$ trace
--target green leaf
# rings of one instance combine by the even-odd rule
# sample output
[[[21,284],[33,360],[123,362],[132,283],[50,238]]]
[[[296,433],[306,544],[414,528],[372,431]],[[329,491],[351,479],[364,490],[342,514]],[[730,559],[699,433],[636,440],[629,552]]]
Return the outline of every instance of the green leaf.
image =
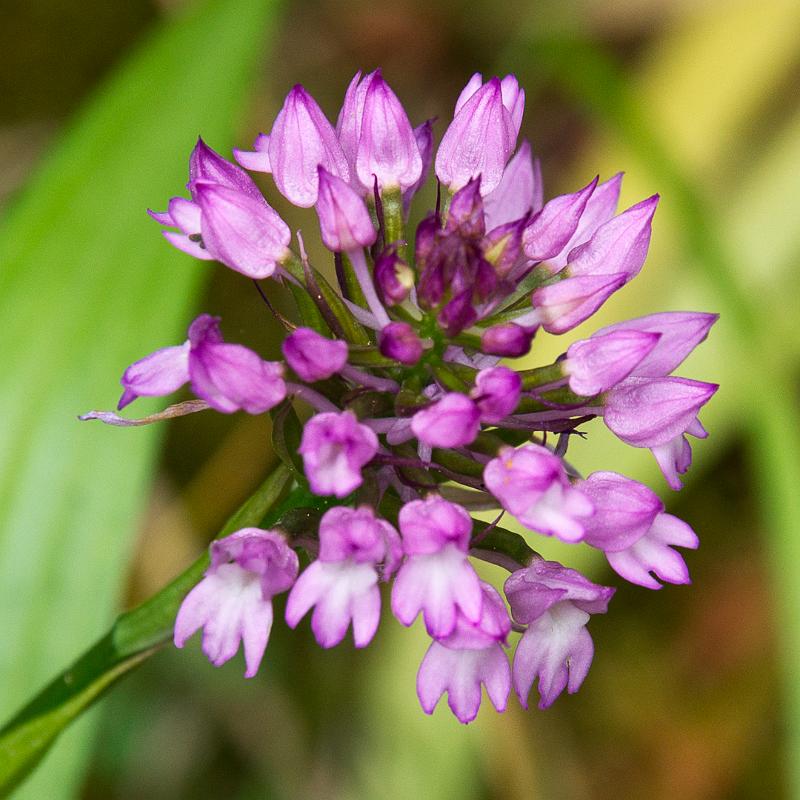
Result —
[[[197,583],[208,564],[208,555],[204,554],[182,574],[157,594],[136,608],[120,616],[110,631],[70,667],[54,680],[0,731],[0,797],[6,797],[38,763],[64,728],[125,674],[152,654],[171,637],[176,614],[184,596]],[[290,471],[280,465],[231,518],[219,534],[224,536],[243,527],[258,525],[283,496],[290,483]]]
[[[199,287],[210,268],[170,248],[144,213],[147,207],[161,208],[186,183],[188,155],[200,131],[215,148],[225,151],[233,144],[233,126],[246,98],[274,4],[271,0],[213,0],[154,33],[83,110],[0,225],[0,317],[3,321],[3,364],[0,391],[0,583],[3,587],[0,621],[4,641],[0,654],[0,716],[5,716],[47,678],[53,664],[66,662],[108,624],[120,589],[162,429],[106,429],[77,422],[77,413],[115,403],[118,377],[127,364],[155,348],[181,341]],[[58,769],[46,770],[19,795],[35,798],[73,797],[88,739],[83,735],[59,752]]]

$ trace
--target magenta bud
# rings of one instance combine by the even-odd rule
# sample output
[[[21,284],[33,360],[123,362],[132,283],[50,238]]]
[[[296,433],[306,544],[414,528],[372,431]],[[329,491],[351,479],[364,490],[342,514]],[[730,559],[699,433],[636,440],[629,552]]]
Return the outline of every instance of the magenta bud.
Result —
[[[414,186],[421,176],[423,165],[413,130],[402,104],[382,77],[381,71],[377,70],[372,76],[365,93],[361,124],[356,151],[356,171],[359,181],[367,191],[371,191],[376,177],[381,190],[396,187],[404,190]]]
[[[501,277],[507,277],[521,261],[524,231],[528,222],[529,217],[525,216],[515,221],[503,224],[490,231],[484,238],[484,257],[493,265],[495,273]]]
[[[348,164],[333,128],[312,96],[300,85],[296,85],[288,94],[274,124],[269,140],[269,158],[272,173],[279,191],[294,204],[301,207],[312,207],[317,201],[319,186],[317,166],[321,165],[330,173],[348,181],[350,177]]]
[[[481,190],[484,195],[492,191],[499,183],[507,161],[513,151],[517,133],[511,115],[504,105],[500,79],[494,78],[473,93],[460,107],[444,135],[439,147],[435,162],[436,176],[453,192],[467,184],[470,179],[481,176]]]
[[[502,323],[486,329],[481,338],[481,351],[486,354],[507,357],[520,357],[525,355],[529,352],[532,340],[535,332],[535,328],[528,328],[512,323]]]
[[[437,315],[437,321],[440,327],[445,330],[448,336],[456,336],[463,330],[473,324],[477,319],[477,314],[472,301],[472,291],[467,289],[455,296],[443,306]]]
[[[430,213],[420,222],[417,228],[415,238],[415,259],[419,267],[424,266],[434,249],[438,232],[440,231],[440,226],[435,214]]]
[[[589,497],[594,506],[594,514],[584,524],[585,531],[584,542],[605,551],[617,551],[627,549],[645,535],[658,515],[664,511],[664,505],[657,495],[645,485],[614,472],[600,471],[592,474],[579,485],[580,490]]]
[[[374,271],[375,281],[379,290],[384,304],[389,306],[401,303],[406,299],[414,285],[414,275],[408,264],[398,256],[396,250],[392,248],[384,252],[376,259]]]
[[[484,198],[486,225],[489,230],[503,224],[518,220],[530,212],[537,213],[543,206],[541,170],[538,160],[533,161],[529,142],[525,139],[506,167],[500,181],[493,191]]]
[[[477,313],[473,305],[473,288],[467,288],[459,293],[443,306],[437,316],[437,323],[447,332],[448,336],[455,336],[463,330],[473,324],[477,319]]]
[[[601,225],[609,221],[615,214],[621,186],[622,173],[618,173],[610,179],[598,185],[592,193],[587,202],[574,233],[558,254],[548,258],[548,269],[554,273],[559,271],[566,266],[570,253],[578,246],[587,242],[594,234]]]
[[[201,211],[201,226],[202,244],[209,254],[229,267],[254,279],[269,277],[289,253],[290,232],[288,226],[260,195],[256,198],[235,189],[219,184],[198,181],[192,184],[192,192]]]
[[[467,395],[456,392],[446,394],[439,400],[428,407],[414,414],[411,425],[412,431],[420,441],[433,447],[447,448],[463,446],[471,443],[477,435],[480,427],[480,409]]]
[[[629,330],[631,331],[616,331],[573,343],[567,351],[567,358],[563,363],[564,372],[569,376],[569,387],[576,395],[591,396],[608,390],[630,375],[641,361],[657,346],[660,334]]]
[[[474,388],[471,394],[481,412],[481,421],[492,424],[497,423],[510,414],[514,412],[520,399],[522,382],[520,377],[515,371],[503,366],[498,366],[484,369],[478,372]]]
[[[526,256],[533,261],[543,261],[559,254],[576,231],[589,199],[597,185],[598,179],[594,178],[589,184],[577,192],[556,197],[545,204],[541,211],[533,218],[526,229],[524,237],[524,248]]]
[[[364,201],[343,179],[329,173],[324,167],[319,166],[319,192],[316,208],[319,217],[322,238],[326,247],[335,252],[340,252],[354,250],[371,245],[377,236]]]
[[[241,169],[228,161],[212,149],[199,137],[190,157],[189,171],[190,179],[187,188],[191,189],[194,181],[205,181],[221,185],[241,192],[257,199],[262,199],[261,192],[251,178]]]
[[[637,331],[660,334],[660,338],[654,349],[637,365],[632,374],[644,377],[662,377],[672,372],[708,334],[709,330],[719,317],[718,314],[698,312],[663,312],[621,322],[602,329],[593,334],[593,338],[617,331]]]
[[[454,194],[451,201],[445,226],[445,233],[451,233],[458,231],[462,236],[471,237],[479,237],[484,235],[485,231],[484,212],[480,189],[481,179],[478,177],[471,180]]]
[[[393,359],[403,364],[410,365],[416,364],[422,356],[423,348],[422,343],[414,330],[407,322],[392,322],[381,330],[379,336],[379,350],[385,357]]]
[[[550,333],[559,334],[569,331],[590,317],[611,295],[625,284],[627,277],[623,274],[571,277],[551,285],[537,289],[532,296],[532,303],[537,312],[538,320],[544,329]]]
[[[659,195],[653,195],[628,209],[597,228],[589,241],[577,247],[568,254],[568,275],[573,276],[588,276],[624,274],[627,282],[637,275],[644,263],[650,243],[652,221],[659,199]]]
[[[282,350],[287,362],[294,372],[304,381],[311,382],[327,379],[342,369],[348,361],[348,348],[346,342],[338,340],[331,340],[308,328],[298,328],[285,339],[282,345]]]
[[[694,434],[698,412],[717,390],[718,385],[678,377],[642,378],[631,377],[610,391],[606,397],[605,423],[620,439],[633,446],[651,448],[664,445],[688,432]]]

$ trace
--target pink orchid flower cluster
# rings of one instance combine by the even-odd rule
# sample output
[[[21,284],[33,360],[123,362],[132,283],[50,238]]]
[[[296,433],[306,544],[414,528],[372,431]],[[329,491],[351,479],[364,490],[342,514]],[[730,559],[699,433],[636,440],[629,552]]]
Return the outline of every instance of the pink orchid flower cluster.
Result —
[[[538,556],[534,541],[543,536],[600,549],[618,576],[647,588],[690,582],[687,567],[676,547],[697,548],[697,535],[645,485],[610,470],[582,477],[564,459],[570,438],[596,417],[630,446],[651,449],[670,487],[678,489],[692,459],[688,437],[706,437],[697,414],[718,386],[671,374],[708,333],[717,315],[692,311],[659,313],[608,326],[570,344],[554,363],[525,369],[503,360],[528,356],[536,332],[563,335],[588,319],[605,301],[639,273],[647,255],[657,195],[617,213],[621,174],[544,202],[540,166],[526,140],[516,146],[526,98],[514,75],[485,81],[476,73],[462,91],[436,150],[431,120],[415,127],[379,70],[351,80],[334,127],[302,85],[291,89],[269,133],[258,135],[252,151],[233,151],[240,168],[199,141],[190,157],[188,197],[173,197],[164,213],[152,213],[170,243],[196,258],[218,261],[256,282],[269,278],[274,291],[290,291],[297,304],[297,323],[278,315],[287,332],[279,362],[223,339],[218,318],[203,314],[191,323],[185,343],[156,351],[126,369],[120,409],[140,396],[166,396],[188,383],[198,399],[172,408],[272,414],[278,430],[297,409],[305,420],[297,452],[283,453],[307,510],[300,527],[281,519],[263,528],[246,528],[213,543],[208,571],[184,599],[174,627],[177,647],[202,628],[204,653],[217,666],[233,658],[242,643],[249,677],[259,670],[273,620],[272,597],[288,591],[284,618],[292,629],[310,612],[313,635],[325,649],[341,643],[350,627],[356,648],[370,644],[381,620],[381,582],[391,582],[391,612],[408,627],[421,615],[431,640],[416,677],[420,704],[430,714],[445,692],[454,715],[464,724],[476,718],[484,686],[495,709],[504,711],[512,685],[523,707],[536,680],[542,709],[583,683],[593,658],[590,615],[605,612],[615,589],[595,584],[576,571]],[[315,208],[338,288],[291,245],[291,232],[244,169],[271,174],[278,191],[295,206]],[[432,166],[437,180],[437,206],[422,217],[412,238],[406,234],[411,204]],[[502,593],[478,577],[476,558],[509,569]],[[506,514],[531,533],[523,537],[499,525]],[[511,632],[522,635],[509,662]],[[495,509],[490,524],[471,515]],[[124,425],[122,418],[105,412],[102,419]]]

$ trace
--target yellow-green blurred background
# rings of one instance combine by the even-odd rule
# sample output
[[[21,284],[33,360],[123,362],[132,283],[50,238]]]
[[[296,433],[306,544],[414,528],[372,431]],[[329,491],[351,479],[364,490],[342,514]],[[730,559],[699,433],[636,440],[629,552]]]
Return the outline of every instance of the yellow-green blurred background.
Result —
[[[565,562],[619,588],[608,615],[591,620],[596,658],[584,688],[545,712],[483,708],[476,723],[463,728],[444,711],[428,719],[418,706],[413,685],[426,638],[386,618],[372,647],[357,653],[348,642],[329,652],[315,646],[305,624],[293,633],[277,621],[260,676],[244,682],[239,659],[216,671],[203,659],[196,641],[182,653],[168,648],[140,667],[59,741],[38,775],[17,794],[35,800],[171,800],[175,798],[355,798],[668,799],[800,797],[800,527],[797,447],[800,285],[800,5],[794,0],[523,0],[457,2],[334,0],[300,2],[141,0],[5,0],[0,27],[0,216],[0,332],[0,443],[0,642],[0,716],[5,718],[50,676],[100,636],[117,611],[145,598],[191,562],[269,467],[268,422],[244,416],[190,416],[155,432],[78,426],[75,414],[114,403],[118,375],[130,361],[177,338],[194,309],[222,314],[227,335],[276,353],[279,339],[249,283],[170,251],[144,213],[180,191],[189,151],[198,132],[225,155],[269,127],[290,85],[304,83],[334,120],[351,74],[381,66],[415,124],[436,115],[441,136],[458,92],[471,73],[516,73],[529,92],[523,130],[542,160],[547,197],[624,169],[623,206],[661,191],[650,257],[640,277],[577,334],[619,319],[667,309],[719,311],[721,321],[679,374],[723,384],[702,418],[712,435],[695,446],[695,463],[683,492],[669,495],[650,455],[620,446],[595,425],[571,453],[580,470],[615,469],[651,484],[699,532],[701,549],[686,556],[695,584],[653,592],[626,585],[580,547],[559,551]],[[289,208],[265,178],[268,199],[313,242],[316,218]],[[571,336],[536,340],[532,361],[541,364],[564,349]],[[162,171],[176,178],[152,196]],[[164,265],[143,279],[141,263]],[[115,106],[115,93],[136,100]]]

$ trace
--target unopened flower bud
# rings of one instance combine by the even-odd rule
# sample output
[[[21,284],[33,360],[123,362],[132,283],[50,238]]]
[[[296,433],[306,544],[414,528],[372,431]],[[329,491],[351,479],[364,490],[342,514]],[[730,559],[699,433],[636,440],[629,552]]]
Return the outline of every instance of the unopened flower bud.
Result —
[[[481,351],[486,354],[507,357],[520,357],[525,355],[529,352],[535,329],[523,327],[514,323],[501,323],[485,330],[481,338]]]
[[[412,187],[421,177],[423,165],[415,136],[402,104],[377,70],[372,76],[365,93],[362,119],[356,152],[356,172],[359,180],[366,190],[371,190],[376,177],[379,189],[398,187],[402,190]]]
[[[324,167],[319,166],[319,192],[316,208],[319,217],[322,238],[325,246],[336,252],[349,251],[371,245],[377,237],[377,233],[373,225],[363,199],[342,179],[329,173]]]
[[[329,378],[344,367],[348,358],[348,348],[346,342],[339,340],[331,340],[308,328],[298,328],[284,340],[282,347],[283,353],[289,365],[302,380],[312,382]]]
[[[375,280],[385,305],[393,305],[404,302],[414,285],[414,274],[406,262],[401,259],[394,248],[384,252],[376,259],[374,271]]]
[[[418,362],[422,355],[423,350],[422,343],[414,330],[407,322],[392,322],[381,330],[379,338],[379,349],[382,354],[403,364],[412,365]]]
[[[190,178],[188,188],[196,181],[206,181],[228,187],[242,192],[258,199],[262,199],[261,192],[251,178],[241,169],[224,158],[210,147],[199,137],[197,143],[190,156],[189,174]]]
[[[316,204],[319,184],[317,168],[320,164],[331,173],[345,180],[350,178],[348,164],[333,128],[314,99],[299,83],[288,94],[274,124],[268,140],[269,167],[279,190],[290,202],[301,207],[309,207]],[[248,153],[236,153],[237,159],[246,164]]]
[[[492,191],[500,182],[506,163],[514,148],[517,132],[511,115],[503,103],[502,85],[499,79],[494,78],[473,93],[458,109],[440,144],[435,161],[436,176],[453,192],[467,184],[470,179],[481,176],[481,190],[485,195]]]

